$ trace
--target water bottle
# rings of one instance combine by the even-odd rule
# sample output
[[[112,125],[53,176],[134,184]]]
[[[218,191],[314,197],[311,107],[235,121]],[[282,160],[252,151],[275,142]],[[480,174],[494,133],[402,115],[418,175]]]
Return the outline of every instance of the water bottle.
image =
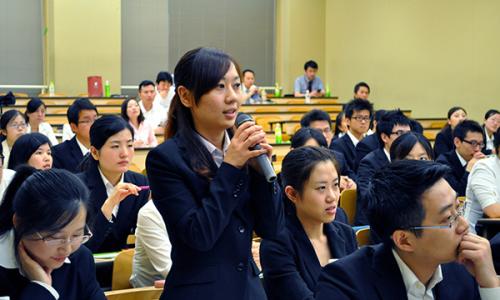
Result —
[[[330,96],[331,98],[331,91],[329,86],[327,83],[325,93],[325,97],[329,98]]]
[[[310,104],[311,103],[311,99],[310,92],[309,90],[306,90],[305,97],[305,102],[306,104]]]
[[[274,131],[275,135],[275,143],[277,144],[281,144],[282,142],[282,135],[281,124],[276,122]]]
[[[49,96],[54,96],[55,94],[55,86],[53,81],[50,81],[49,88]]]
[[[276,81],[275,88],[275,92],[274,96],[277,97],[281,97],[281,91],[279,86],[277,82]]]
[[[106,97],[110,97],[111,93],[110,95],[110,84],[109,80],[107,80],[105,81],[104,92],[104,96]]]

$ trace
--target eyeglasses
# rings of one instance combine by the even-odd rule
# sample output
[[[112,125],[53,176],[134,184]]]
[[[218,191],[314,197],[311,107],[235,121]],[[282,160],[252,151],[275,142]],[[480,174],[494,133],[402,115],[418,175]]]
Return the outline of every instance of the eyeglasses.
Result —
[[[368,116],[353,116],[355,117],[351,117],[351,119],[354,119],[360,122],[365,121],[363,122],[367,122],[370,121],[370,117]]]
[[[8,125],[9,127],[18,129],[25,128],[26,128],[27,124],[24,122],[20,122],[22,123],[13,123]]]
[[[460,205],[457,209],[457,213],[449,217],[447,225],[434,225],[414,226],[407,229],[413,230],[430,229],[449,229],[453,228],[456,223],[458,222],[458,218],[464,215],[465,207],[465,203]]]
[[[395,135],[400,136],[410,131],[402,130],[398,130],[394,132],[389,133],[392,135],[394,134]]]
[[[70,244],[74,246],[80,245],[85,243],[90,240],[90,239],[93,235],[87,225],[85,227],[86,234],[84,234],[67,238],[55,238],[50,236],[46,237],[42,237],[40,233],[36,233],[39,237],[39,239],[34,239],[37,240],[41,240],[48,246],[52,247],[56,247],[63,246],[69,243]]]
[[[91,125],[99,118],[95,118],[95,119],[84,120],[78,121],[78,124]]]
[[[485,144],[484,143],[480,143],[474,140],[472,141],[468,141],[464,139],[463,142],[464,142],[471,145],[474,149],[475,148],[479,146],[481,149],[485,147]]]

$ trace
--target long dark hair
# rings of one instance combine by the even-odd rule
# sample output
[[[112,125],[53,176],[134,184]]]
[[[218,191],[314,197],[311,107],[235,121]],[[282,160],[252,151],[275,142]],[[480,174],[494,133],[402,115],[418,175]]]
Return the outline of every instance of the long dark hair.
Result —
[[[134,132],[132,128],[129,123],[122,118],[118,116],[114,115],[108,115],[100,118],[95,121],[92,125],[89,132],[90,138],[90,144],[99,151],[107,140],[112,136],[120,132],[125,129],[129,130],[132,136],[132,140],[134,137]],[[85,171],[90,169],[93,167],[97,167],[99,162],[96,160],[88,153],[78,167],[81,171]]]
[[[13,170],[17,167],[22,164],[26,164],[32,155],[32,154],[36,152],[39,147],[47,143],[51,148],[52,146],[50,140],[44,135],[40,133],[36,132],[32,132],[22,136],[17,139],[12,147],[10,156],[8,164],[8,168]]]
[[[28,114],[35,112],[40,106],[43,106],[45,109],[46,107],[45,103],[40,99],[35,97],[33,98],[31,98],[29,102],[27,104],[25,114],[24,114],[26,122],[29,122],[29,118]]]
[[[134,98],[129,98],[125,100],[124,101],[121,106],[121,114],[122,118],[128,122],[130,121],[130,119],[127,114],[127,111],[128,103],[133,100],[134,102],[135,100],[137,104],[139,104],[137,100]],[[138,123],[141,124],[145,119],[145,118],[142,111],[139,106],[139,110]]]
[[[17,222],[15,229],[16,243],[24,236],[40,232],[56,233],[69,224],[78,214],[83,206],[87,211],[87,222],[90,218],[89,213],[89,192],[81,180],[75,175],[65,170],[59,169],[52,169],[44,171],[40,171],[28,166],[23,166],[17,169],[16,174],[7,189],[0,207],[0,235],[14,228],[13,217],[15,213]]]
[[[232,64],[234,64],[239,75],[241,73],[238,65],[234,59],[220,50],[211,48],[198,48],[189,51],[180,59],[175,68],[174,73],[174,79],[177,92],[171,102],[165,134],[165,141],[179,133],[188,143],[187,154],[190,159],[191,168],[201,175],[206,177],[211,178],[213,174],[211,167],[213,159],[196,135],[191,110],[182,104],[179,96],[178,89],[182,86],[191,92],[197,106],[202,96],[212,90],[224,76],[227,72]]]

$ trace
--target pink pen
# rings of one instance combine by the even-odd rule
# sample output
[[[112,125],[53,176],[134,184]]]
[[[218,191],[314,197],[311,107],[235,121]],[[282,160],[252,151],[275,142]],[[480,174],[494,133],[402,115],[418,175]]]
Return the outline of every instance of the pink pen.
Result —
[[[138,186],[142,192],[142,190],[149,190],[150,188],[150,186]]]

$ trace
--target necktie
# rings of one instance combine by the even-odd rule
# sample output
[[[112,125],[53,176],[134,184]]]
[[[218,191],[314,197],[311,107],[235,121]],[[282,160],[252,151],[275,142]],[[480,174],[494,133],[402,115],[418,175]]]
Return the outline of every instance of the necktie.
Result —
[[[310,91],[308,92],[312,92],[312,88],[313,80],[310,80],[308,83],[308,88],[306,88]]]

